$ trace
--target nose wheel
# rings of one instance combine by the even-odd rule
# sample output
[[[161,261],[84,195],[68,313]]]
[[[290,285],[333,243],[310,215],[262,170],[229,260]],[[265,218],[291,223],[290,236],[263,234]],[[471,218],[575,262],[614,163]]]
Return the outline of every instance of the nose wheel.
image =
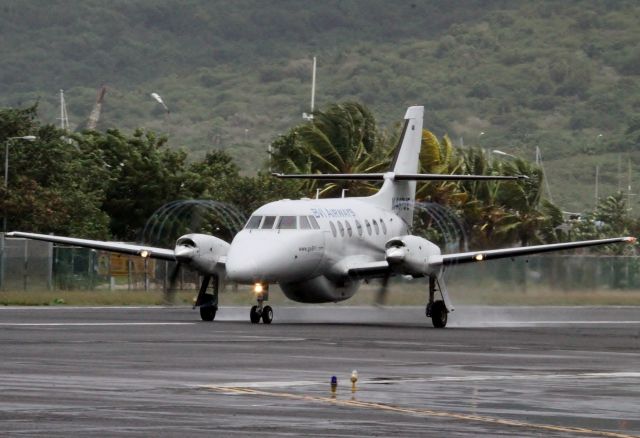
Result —
[[[250,320],[252,324],[256,324],[260,322],[261,319],[264,324],[270,324],[273,319],[273,310],[270,305],[263,306],[264,301],[268,300],[268,284],[266,287],[261,284],[259,290],[254,291],[256,292],[257,305],[252,306],[250,312]],[[256,284],[255,288],[258,289],[258,284]]]
[[[270,324],[273,319],[273,310],[270,305],[265,306],[261,309],[258,305],[253,305],[250,311],[250,319],[251,323],[256,324],[260,322],[261,319],[264,324]]]

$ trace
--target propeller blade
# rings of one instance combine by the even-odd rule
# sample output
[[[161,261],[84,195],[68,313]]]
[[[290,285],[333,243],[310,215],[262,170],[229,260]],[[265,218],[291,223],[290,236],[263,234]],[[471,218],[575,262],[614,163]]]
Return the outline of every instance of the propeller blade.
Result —
[[[375,305],[381,306],[385,304],[386,302],[387,295],[388,291],[388,285],[390,277],[390,274],[388,274],[383,277],[381,284],[381,286],[376,297]]]
[[[181,265],[181,263],[177,262],[169,277],[169,281],[168,286],[165,291],[164,300],[165,304],[174,304],[176,292],[176,285]]]

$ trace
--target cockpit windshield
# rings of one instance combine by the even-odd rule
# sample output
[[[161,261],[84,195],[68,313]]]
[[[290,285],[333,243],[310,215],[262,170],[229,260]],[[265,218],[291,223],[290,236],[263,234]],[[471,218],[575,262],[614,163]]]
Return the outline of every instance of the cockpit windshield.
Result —
[[[296,229],[297,225],[296,216],[280,216],[278,220],[276,228],[279,229]]]
[[[265,216],[264,220],[262,224],[261,229],[272,229],[276,219],[276,216]]]
[[[245,227],[247,229],[258,229],[262,220],[262,216],[252,216],[248,221]]]
[[[245,226],[245,229],[252,230],[257,229],[268,230],[266,229],[289,230],[302,229],[300,230],[321,229],[315,217],[311,216],[267,216],[255,215],[250,217]]]

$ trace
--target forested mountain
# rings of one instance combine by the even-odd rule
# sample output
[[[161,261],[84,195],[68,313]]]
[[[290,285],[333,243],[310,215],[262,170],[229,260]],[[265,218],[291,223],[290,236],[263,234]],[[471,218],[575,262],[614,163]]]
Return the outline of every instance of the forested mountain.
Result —
[[[629,161],[634,190],[640,183],[636,173],[640,163],[640,44],[640,4],[636,1],[390,1],[233,0],[151,0],[127,1],[1,0],[0,5],[0,106],[26,106],[39,99],[40,118],[55,123],[59,113],[58,90],[64,88],[72,127],[82,129],[102,83],[108,88],[98,129],[143,127],[167,134],[172,147],[185,147],[198,159],[213,148],[228,150],[248,174],[265,165],[267,145],[279,134],[301,121],[301,112],[308,111],[312,56],[318,56],[317,106],[339,101],[358,100],[371,108],[379,122],[391,129],[402,117],[407,104],[426,105],[425,126],[438,135],[448,133],[455,143],[499,150],[533,160],[536,145],[541,150],[554,201],[565,210],[580,210],[594,203],[595,165],[600,167],[600,195],[610,194],[620,187],[626,191]],[[170,109],[169,115],[149,96],[153,91],[161,95]],[[639,210],[638,199],[632,198],[634,209]]]

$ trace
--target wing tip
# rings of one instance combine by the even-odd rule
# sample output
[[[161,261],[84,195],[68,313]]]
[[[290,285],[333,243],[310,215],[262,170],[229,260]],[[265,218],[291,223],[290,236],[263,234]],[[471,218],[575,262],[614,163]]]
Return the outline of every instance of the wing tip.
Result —
[[[623,240],[624,241],[631,244],[636,243],[637,239],[636,237],[630,236],[626,236],[628,237],[624,237]]]

